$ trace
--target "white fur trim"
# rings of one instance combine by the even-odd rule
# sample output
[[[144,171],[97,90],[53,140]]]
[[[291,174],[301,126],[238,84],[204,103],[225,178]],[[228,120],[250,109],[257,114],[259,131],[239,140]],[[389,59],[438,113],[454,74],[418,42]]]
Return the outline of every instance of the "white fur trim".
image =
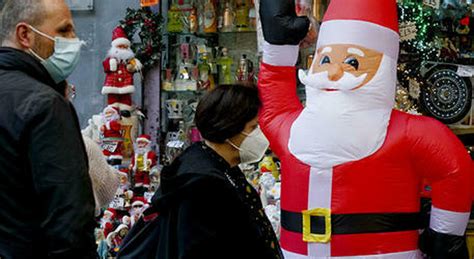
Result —
[[[136,205],[143,205],[144,207],[145,203],[141,201],[134,201],[131,205],[132,207]]]
[[[117,47],[118,45],[122,45],[124,44],[130,46],[131,44],[130,40],[129,40],[125,38],[118,38],[114,40],[111,43],[112,46]]]
[[[119,155],[112,155],[107,158],[111,159],[123,159],[123,156]]]
[[[436,232],[446,234],[459,236],[463,236],[465,232],[469,220],[470,212],[463,213],[450,211],[437,208],[433,206],[432,209],[430,219],[430,228]]]
[[[299,51],[299,45],[273,45],[265,41],[263,45],[263,62],[270,65],[277,66],[295,66],[298,57]]]
[[[321,169],[311,168],[310,171],[309,189],[308,196],[308,209],[322,208],[329,209],[331,208],[332,193],[333,173],[332,168],[326,169]],[[331,243],[321,243],[307,242],[308,250],[308,256],[331,256]]]
[[[330,20],[322,23],[317,44],[317,50],[321,47],[337,44],[352,44],[379,51],[396,60],[398,58],[399,46],[399,36],[397,32],[382,26],[368,22],[353,20]]]
[[[113,58],[110,58],[109,62],[110,68],[110,70],[114,72],[115,71],[117,71],[118,67],[118,63],[117,59]]]
[[[127,86],[122,87],[108,86],[103,86],[101,93],[104,95],[109,94],[130,94],[135,92],[135,86],[133,85],[129,85]]]
[[[137,183],[136,182],[135,187],[139,187],[143,186],[143,183]]]
[[[105,209],[104,214],[109,214],[107,215],[113,216],[114,215],[111,211],[107,210],[106,211]]]
[[[133,107],[132,106],[121,103],[118,104],[120,110],[126,110],[131,112],[133,109]]]
[[[409,251],[405,252],[394,253],[384,254],[373,255],[353,256],[336,257],[326,256],[311,256],[303,255],[295,253],[282,249],[284,258],[289,259],[326,259],[330,258],[335,259],[423,259],[421,252],[418,250]]]
[[[138,138],[136,139],[137,143],[139,141],[150,143],[151,141],[146,138]]]
[[[116,229],[114,232],[119,233],[120,231],[121,230],[125,228],[129,229],[128,228],[128,226],[124,224],[120,224]]]

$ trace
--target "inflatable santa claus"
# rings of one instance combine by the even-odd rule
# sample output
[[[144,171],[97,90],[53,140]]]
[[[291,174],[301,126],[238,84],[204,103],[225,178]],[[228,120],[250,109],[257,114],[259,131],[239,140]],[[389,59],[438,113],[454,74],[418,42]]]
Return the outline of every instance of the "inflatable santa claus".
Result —
[[[108,96],[108,104],[118,108],[122,112],[124,116],[129,117],[132,109],[132,99],[131,94],[134,93],[135,89],[133,78],[134,73],[142,69],[142,65],[140,61],[136,59],[134,54],[130,47],[131,43],[122,27],[118,26],[113,32],[111,47],[106,58],[103,62],[103,67],[106,74],[104,85],[102,89],[102,94]]]
[[[308,72],[299,72],[300,81],[306,85],[306,108],[299,102],[295,87],[297,83],[295,65],[298,55],[298,44],[308,32],[309,20],[305,17],[296,17],[293,0],[262,0],[260,10],[265,40],[263,59],[259,79],[259,88],[263,106],[260,116],[261,127],[271,143],[272,149],[281,160],[282,169],[281,212],[281,243],[286,258],[372,258],[394,259],[420,258],[419,229],[420,186],[423,178],[432,184],[432,206],[429,226],[421,235],[421,249],[433,258],[467,258],[467,252],[463,237],[468,220],[471,203],[471,160],[461,143],[449,129],[434,119],[406,114],[392,109],[395,97],[396,74],[399,43],[396,0],[332,0],[321,26],[314,61]]]

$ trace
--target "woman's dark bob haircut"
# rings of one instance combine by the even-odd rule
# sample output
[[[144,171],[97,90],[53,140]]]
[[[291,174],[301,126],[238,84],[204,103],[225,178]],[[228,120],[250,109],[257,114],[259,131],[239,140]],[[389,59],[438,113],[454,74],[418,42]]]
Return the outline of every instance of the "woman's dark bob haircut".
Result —
[[[223,143],[228,139],[236,135],[244,130],[246,124],[257,116],[261,103],[258,94],[257,88],[253,85],[223,85],[219,86],[203,96],[198,105],[195,118],[196,125],[204,139],[216,143]]]

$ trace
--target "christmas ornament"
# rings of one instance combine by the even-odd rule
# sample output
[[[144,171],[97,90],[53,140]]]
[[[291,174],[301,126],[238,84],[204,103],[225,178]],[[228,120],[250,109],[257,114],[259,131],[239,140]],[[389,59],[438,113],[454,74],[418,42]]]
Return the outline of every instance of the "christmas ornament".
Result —
[[[121,129],[120,116],[117,108],[111,106],[107,106],[103,112],[103,120],[104,122],[100,130],[102,131],[101,147],[104,154],[107,158],[108,163],[112,165],[120,165],[122,161],[123,157],[122,152],[123,139]]]
[[[156,14],[147,8],[144,8],[135,10],[129,8],[124,19],[120,21],[120,25],[124,30],[129,39],[132,39],[137,32],[140,39],[140,42],[132,44],[131,48],[136,54],[136,59],[143,61],[143,70],[146,72],[160,62],[161,44],[161,32],[163,24],[163,20],[161,14]]]
[[[113,32],[111,47],[106,58],[103,62],[103,67],[106,74],[104,85],[102,89],[102,94],[107,96],[108,100],[108,104],[118,108],[121,112],[126,111],[128,115],[123,115],[129,117],[132,110],[132,99],[131,95],[135,90],[133,74],[141,71],[142,65],[131,49],[131,43],[122,27],[117,27]]]
[[[136,139],[136,145],[134,151],[135,151],[130,165],[130,169],[134,174],[134,188],[144,187],[147,190],[150,185],[150,177],[149,175],[153,167],[157,165],[157,160],[156,153],[151,150],[151,139],[149,135],[143,134]]]

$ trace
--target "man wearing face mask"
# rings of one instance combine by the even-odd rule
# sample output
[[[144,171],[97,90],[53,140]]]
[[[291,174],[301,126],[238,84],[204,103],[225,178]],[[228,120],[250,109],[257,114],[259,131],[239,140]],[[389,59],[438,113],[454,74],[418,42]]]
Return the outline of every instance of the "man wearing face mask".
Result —
[[[2,45],[0,49],[0,137],[0,198],[0,258],[95,258],[94,221],[94,200],[88,170],[87,158],[75,110],[64,96],[64,80],[71,74],[78,62],[80,48],[82,44],[76,37],[70,11],[63,0],[6,0],[0,10],[0,41]]]
[[[265,215],[258,195],[248,182],[237,165],[241,163],[251,163],[260,160],[268,147],[268,142],[259,129],[257,115],[260,105],[257,88],[238,85],[224,85],[215,89],[202,98],[196,112],[196,124],[204,139],[205,143],[196,143],[175,159],[173,163],[162,170],[161,185],[152,200],[151,206],[159,212],[160,222],[160,230],[157,235],[158,245],[154,248],[157,252],[153,258],[167,259],[182,258],[283,258],[271,224]]]

